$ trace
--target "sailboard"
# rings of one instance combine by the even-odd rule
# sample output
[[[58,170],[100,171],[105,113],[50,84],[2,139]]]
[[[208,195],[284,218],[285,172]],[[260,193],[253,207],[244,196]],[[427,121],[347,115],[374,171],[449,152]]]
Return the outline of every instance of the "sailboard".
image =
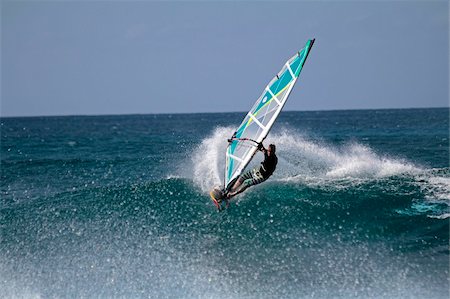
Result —
[[[221,195],[216,187],[211,193],[211,198],[219,200],[223,198],[224,194],[229,191],[238,177],[240,176],[254,156],[258,148],[258,144],[264,141],[287,100],[302,70],[309,53],[316,39],[312,39],[307,41],[305,46],[287,61],[279,72],[267,85],[262,93],[232,136],[228,141],[228,146],[226,150],[226,159],[224,181],[224,188]]]

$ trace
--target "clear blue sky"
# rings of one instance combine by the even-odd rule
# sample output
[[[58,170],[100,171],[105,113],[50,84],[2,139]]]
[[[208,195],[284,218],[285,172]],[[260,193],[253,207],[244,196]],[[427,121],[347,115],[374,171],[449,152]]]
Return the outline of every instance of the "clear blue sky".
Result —
[[[316,110],[427,107],[449,107],[449,1],[362,1],[216,2],[84,1],[80,2],[34,1],[1,1],[1,116],[156,113],[175,113],[245,111],[249,109],[270,79],[276,74],[287,59],[302,47],[308,38],[317,38],[298,83],[285,108],[289,110]]]

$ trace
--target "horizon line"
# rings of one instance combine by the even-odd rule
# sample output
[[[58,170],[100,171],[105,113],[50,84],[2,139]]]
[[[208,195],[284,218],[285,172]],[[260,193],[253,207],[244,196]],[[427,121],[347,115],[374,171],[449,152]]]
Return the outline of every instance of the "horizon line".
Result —
[[[167,112],[155,113],[127,113],[121,114],[117,113],[94,114],[66,114],[44,115],[28,115],[8,116],[4,116],[0,115],[0,118],[28,118],[51,117],[86,117],[109,116],[135,116],[142,115],[140,116],[149,115],[176,115],[199,114],[211,114],[242,113],[246,113],[246,111],[225,111],[221,112],[175,112],[171,113]],[[397,108],[357,108],[339,109],[305,110],[284,110],[284,112],[322,112],[345,111],[361,111],[384,110],[398,110],[433,109],[450,109],[450,106],[438,106],[434,107],[419,107]]]

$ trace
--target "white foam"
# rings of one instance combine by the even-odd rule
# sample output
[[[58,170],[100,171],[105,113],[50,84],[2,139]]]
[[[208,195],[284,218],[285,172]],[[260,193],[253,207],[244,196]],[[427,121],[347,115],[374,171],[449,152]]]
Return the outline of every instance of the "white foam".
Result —
[[[271,180],[302,183],[310,186],[325,185],[331,188],[340,189],[365,182],[387,178],[394,176],[405,176],[411,178],[415,184],[420,185],[426,196],[426,200],[450,203],[450,177],[432,169],[423,169],[406,160],[377,153],[370,147],[356,142],[351,142],[340,145],[329,144],[319,140],[310,138],[292,130],[285,130],[280,133],[270,134],[264,143],[266,146],[271,143],[275,143],[277,147],[277,155],[279,159],[279,164]],[[222,184],[225,161],[226,140],[231,136],[234,128],[230,127],[219,127],[214,129],[211,135],[205,138],[197,148],[192,159],[193,164],[194,182],[203,192],[208,192],[211,188]],[[262,156],[256,156],[253,163],[258,163],[262,160]]]
[[[398,175],[419,173],[421,169],[406,161],[380,156],[367,146],[356,143],[351,143],[340,146],[329,145],[317,140],[310,140],[297,133],[286,130],[279,134],[273,134],[266,139],[265,144],[273,143],[277,144],[277,152],[279,159],[279,164],[273,178],[288,181],[323,181],[347,179],[355,180],[380,178]],[[224,154],[227,145],[226,140],[234,132],[232,127],[217,127],[211,135],[204,139],[195,151],[193,158],[194,182],[204,191],[210,190],[211,186],[220,185],[222,181],[225,158]]]
[[[376,154],[367,146],[356,143],[347,144],[340,146],[328,145],[318,141],[311,141],[302,136],[286,131],[282,133],[274,136],[269,140],[277,144],[278,156],[286,162],[283,168],[288,168],[287,172],[281,170],[281,178],[290,180],[295,177],[306,177],[320,179],[341,179],[345,178],[356,179],[369,179],[387,177],[396,175],[418,173],[420,169],[405,161],[381,156]]]
[[[445,214],[434,216],[436,215],[428,215],[429,218],[441,219],[445,219],[450,217],[450,213],[445,213]]]
[[[426,186],[429,190],[428,191],[432,194],[432,198],[428,197],[428,199],[432,199],[440,201],[445,201],[450,205],[450,177],[430,176],[429,177],[425,177],[425,181],[427,182]]]
[[[218,127],[213,131],[211,135],[204,139],[195,151],[195,153],[192,158],[194,177],[193,179],[195,184],[201,188],[202,192],[208,192],[213,186],[217,186],[221,184],[223,177],[223,171],[225,164],[225,153],[227,145],[227,139],[233,134],[233,128],[227,127]]]

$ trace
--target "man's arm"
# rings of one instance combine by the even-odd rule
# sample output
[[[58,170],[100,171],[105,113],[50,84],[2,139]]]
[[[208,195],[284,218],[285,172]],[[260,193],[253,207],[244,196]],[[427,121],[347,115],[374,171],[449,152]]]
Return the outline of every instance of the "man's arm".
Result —
[[[262,143],[261,141],[258,145],[258,150],[264,152],[262,153],[266,153],[266,150],[263,144]]]

